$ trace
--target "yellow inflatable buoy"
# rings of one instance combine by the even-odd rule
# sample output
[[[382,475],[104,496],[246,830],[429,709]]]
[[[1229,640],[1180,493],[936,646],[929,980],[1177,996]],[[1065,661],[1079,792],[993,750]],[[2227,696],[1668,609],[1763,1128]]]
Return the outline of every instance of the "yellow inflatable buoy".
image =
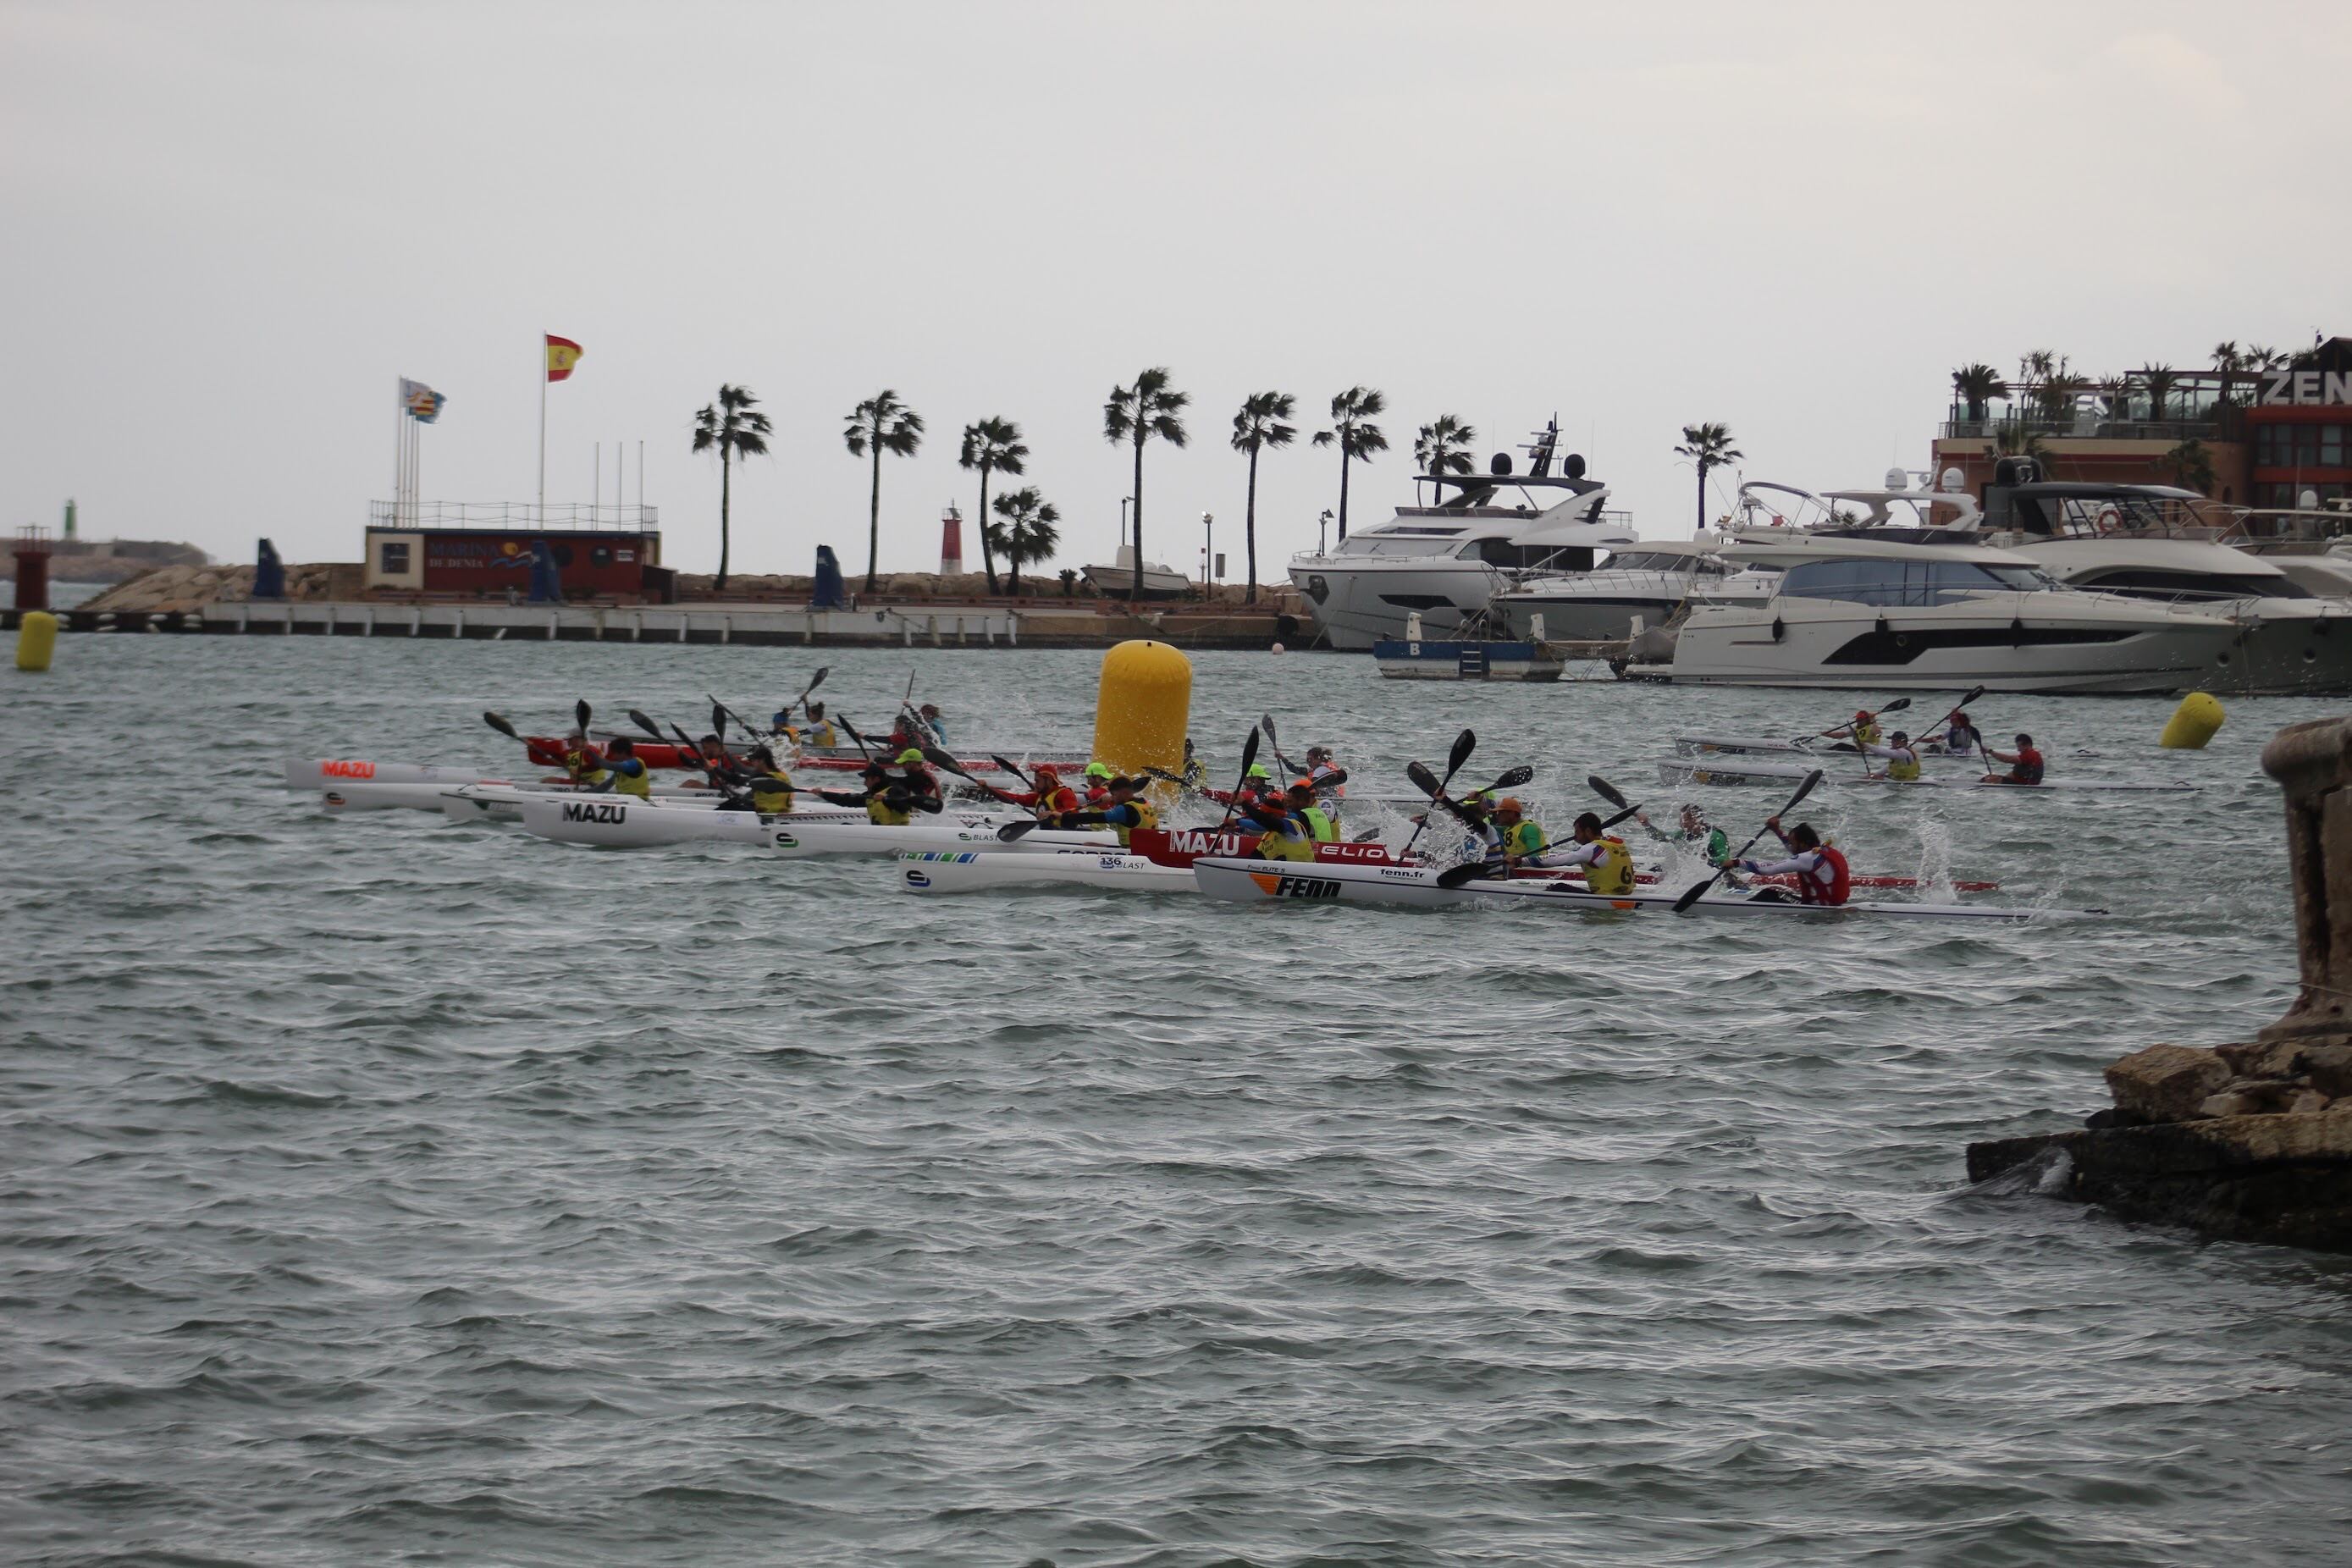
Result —
[[[2225,716],[2222,705],[2210,694],[2199,691],[2185,696],[2162,731],[2159,740],[2160,746],[2168,749],[2202,749],[2223,724]]]
[[[16,651],[16,668],[27,672],[45,672],[51,663],[58,629],[58,621],[54,615],[45,611],[28,611],[22,616]]]
[[[1150,640],[1131,640],[1116,645],[1105,654],[1100,669],[1092,758],[1124,774],[1139,777],[1147,768],[1179,773],[1182,768],[1192,674],[1189,658],[1172,646]]]

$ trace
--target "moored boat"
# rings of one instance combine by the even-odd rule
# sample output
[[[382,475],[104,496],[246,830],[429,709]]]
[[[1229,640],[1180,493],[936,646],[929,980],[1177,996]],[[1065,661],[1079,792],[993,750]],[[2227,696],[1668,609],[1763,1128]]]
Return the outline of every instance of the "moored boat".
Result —
[[[1982,774],[1963,773],[1909,780],[1892,780],[1879,774],[1823,771],[1823,785],[1880,787],[1894,790],[1969,790],[2024,795],[2084,792],[2105,793],[2188,793],[2196,787],[2186,782],[2140,783],[2110,780],[2061,778],[2036,784],[1985,783]],[[1657,767],[1660,782],[1666,786],[1711,785],[1790,788],[1816,769],[1803,764],[1730,758],[1660,759]]]

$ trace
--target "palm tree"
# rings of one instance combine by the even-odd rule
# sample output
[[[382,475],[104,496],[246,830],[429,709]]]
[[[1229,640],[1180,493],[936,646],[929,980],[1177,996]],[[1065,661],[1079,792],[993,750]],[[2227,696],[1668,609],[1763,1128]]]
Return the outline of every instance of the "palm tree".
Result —
[[[1370,417],[1385,412],[1384,394],[1359,385],[1331,398],[1330,410],[1334,428],[1315,434],[1311,443],[1318,447],[1338,446],[1343,460],[1338,523],[1339,542],[1347,539],[1349,468],[1354,460],[1369,460],[1372,455],[1388,448],[1387,437],[1378,426],[1369,423]]]
[[[2026,458],[2046,466],[2051,458],[2050,451],[2038,434],[2021,421],[2011,420],[2002,424],[1996,437],[1995,450],[1998,455]]]
[[[1951,373],[1955,395],[1965,402],[1967,420],[1972,424],[1981,424],[1988,418],[1990,400],[2009,397],[2009,386],[1996,370],[1981,363],[1973,363]]]
[[[1469,447],[1477,438],[1475,428],[1449,413],[1419,428],[1413,450],[1414,459],[1423,474],[1440,476],[1449,473],[1465,475],[1472,472],[1474,465]]]
[[[1674,449],[1677,455],[1691,459],[1696,467],[1698,482],[1697,527],[1702,533],[1706,527],[1706,487],[1707,472],[1710,468],[1743,459],[1745,455],[1731,445],[1733,438],[1726,424],[1706,423],[1682,428],[1683,443]]]
[[[1011,595],[1020,596],[1020,574],[1023,564],[1049,558],[1058,545],[1058,508],[1044,500],[1034,486],[997,496],[992,508],[1003,522],[982,521],[982,532],[1009,563]]]
[[[981,481],[979,520],[988,591],[992,595],[999,591],[987,519],[989,509],[989,482],[992,470],[1018,476],[1023,474],[1028,451],[1017,423],[992,416],[964,427],[959,461],[963,468],[979,470]]]
[[[1189,395],[1170,388],[1170,372],[1163,366],[1142,371],[1132,387],[1115,385],[1104,407],[1104,431],[1110,444],[1131,443],[1133,451],[1133,563],[1132,600],[1139,605],[1143,595],[1143,451],[1146,441],[1156,437],[1181,449],[1187,443],[1188,436],[1180,416],[1190,401]]]
[[[853,457],[872,457],[872,480],[869,507],[869,561],[866,579],[866,593],[875,592],[878,554],[878,495],[882,457],[885,452],[909,457],[918,449],[925,426],[920,416],[904,405],[893,390],[887,389],[858,405],[848,416],[843,437],[847,449]]]
[[[1265,392],[1247,395],[1233,420],[1232,447],[1248,454],[1248,479],[1245,514],[1245,552],[1247,563],[1245,603],[1255,603],[1255,494],[1258,458],[1262,447],[1280,448],[1290,445],[1298,432],[1286,421],[1295,416],[1296,399],[1292,394]]]
[[[2237,375],[2248,368],[2245,355],[2234,340],[2225,340],[2216,344],[2211,353],[2212,365],[2220,378],[2219,403],[2231,403]]]
[[[765,455],[772,426],[768,416],[754,410],[758,400],[742,386],[721,384],[715,402],[698,411],[691,451],[698,453],[715,450],[720,458],[722,471],[721,521],[721,551],[713,591],[724,591],[729,578],[730,542],[731,463],[739,456]]]
[[[2179,381],[2179,374],[2168,364],[2153,363],[2144,366],[2137,374],[2146,388],[2149,400],[2149,422],[2161,424],[2166,418],[2167,401],[2172,389]]]
[[[2217,478],[2210,452],[2200,439],[2192,437],[2180,443],[2166,454],[2164,460],[2170,468],[2176,484],[2210,495]]]

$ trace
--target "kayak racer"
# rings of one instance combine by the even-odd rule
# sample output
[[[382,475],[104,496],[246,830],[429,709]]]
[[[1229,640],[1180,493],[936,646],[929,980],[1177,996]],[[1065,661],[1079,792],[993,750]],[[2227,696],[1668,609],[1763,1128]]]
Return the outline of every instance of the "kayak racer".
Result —
[[[1077,813],[1063,818],[1064,826],[1106,826],[1112,829],[1122,849],[1130,847],[1130,833],[1137,829],[1155,829],[1160,826],[1156,811],[1139,793],[1138,782],[1123,774],[1112,777],[1107,788],[1107,800],[1100,809]]]
[[[1887,765],[1881,776],[1895,782],[1916,782],[1921,778],[1920,754],[1904,731],[1894,731],[1889,746],[1865,742],[1860,748],[1865,756],[1884,760]]]
[[[635,743],[625,735],[608,741],[605,749],[607,776],[603,783],[590,787],[600,793],[619,793],[649,802],[651,798],[650,774],[645,763],[635,755]]]
[[[1278,802],[1258,800],[1241,808],[1244,815],[1260,830],[1255,854],[1263,858],[1296,861],[1313,861],[1315,843],[1337,841],[1337,827],[1315,802],[1312,782],[1304,778],[1296,780]]]
[[[575,784],[593,786],[603,784],[609,776],[603,753],[591,744],[583,732],[575,731],[566,737],[562,756],[562,765],[570,781]]]
[[[1636,812],[1634,819],[1654,838],[1665,843],[1690,847],[1699,853],[1709,867],[1721,867],[1729,853],[1727,834],[1706,822],[1700,807],[1696,805],[1685,805],[1681,809],[1678,828],[1672,830],[1663,830],[1654,826],[1643,813]]]
[[[2046,764],[2042,753],[2035,748],[2030,734],[2020,732],[2015,737],[2016,751],[2011,752],[1989,748],[1985,754],[1995,761],[2011,764],[2011,771],[2008,774],[1987,773],[1980,782],[1987,784],[2039,785],[2045,781]]]
[[[1630,893],[1635,889],[1636,876],[1633,858],[1622,839],[1606,832],[1599,815],[1589,811],[1579,816],[1572,826],[1573,847],[1553,850],[1536,858],[1533,863],[1542,867],[1567,869],[1581,868],[1589,889],[1595,894],[1612,896]]]
[[[1735,861],[1736,868],[1757,876],[1793,875],[1796,879],[1798,901],[1831,907],[1845,905],[1851,894],[1851,872],[1843,852],[1823,843],[1811,825],[1801,823],[1792,830],[1783,833],[1779,816],[1769,818],[1766,825],[1790,852],[1787,858],[1767,864],[1751,858]],[[1750,898],[1763,901],[1788,901],[1790,896],[1782,889],[1767,887],[1751,891]]]

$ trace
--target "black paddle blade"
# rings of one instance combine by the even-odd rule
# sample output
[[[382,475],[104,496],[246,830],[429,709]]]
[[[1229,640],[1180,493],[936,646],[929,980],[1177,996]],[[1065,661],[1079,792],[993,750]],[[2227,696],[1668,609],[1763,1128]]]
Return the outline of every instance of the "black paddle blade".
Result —
[[[940,748],[927,746],[920,749],[926,760],[934,765],[968,779],[971,776],[960,762],[950,753]]]
[[[800,701],[804,701],[807,697],[823,683],[829,674],[829,667],[820,667],[814,673],[801,696]]]
[[[1442,792],[1442,786],[1437,779],[1425,765],[1416,761],[1408,763],[1405,771],[1409,779],[1429,797],[1434,800]]]
[[[726,731],[727,711],[724,706],[713,699],[711,720],[713,732],[719,736],[723,744]]]
[[[1245,780],[1250,769],[1255,763],[1263,738],[1259,730],[1254,727],[1245,740],[1243,749],[1241,776]]]
[[[1602,826],[1605,830],[1633,817],[1643,809],[1639,803],[1626,807],[1603,821]]]
[[[1459,888],[1475,879],[1481,879],[1489,875],[1492,869],[1483,862],[1472,861],[1446,868],[1438,874],[1436,880],[1440,887],[1451,889]]]
[[[1626,797],[1613,785],[1598,775],[1588,775],[1588,786],[1609,804],[1616,807],[1624,807],[1627,804]]]
[[[1880,715],[1902,711],[1908,709],[1912,704],[1912,700],[1906,696],[1891,700],[1875,711]]]
[[[585,699],[576,700],[574,712],[578,728],[584,737],[590,728],[592,709]]]
[[[1267,741],[1279,754],[1279,743],[1275,722],[1270,713],[1263,714],[1259,724]]]
[[[992,755],[990,760],[1008,776],[1034,788],[1033,783],[1020,768],[1003,756]]]
[[[641,710],[632,709],[627,710],[629,718],[641,729],[656,741],[666,740],[665,731]]]
[[[1777,816],[1784,816],[1805,799],[1824,776],[1822,770],[1816,769],[1809,773],[1797,790]]]
[[[490,727],[511,739],[519,741],[522,739],[510,722],[496,712],[486,710],[482,715],[484,721]]]
[[[1519,787],[1532,781],[1535,773],[1531,766],[1521,764],[1507,770],[1496,777],[1486,788],[1489,793]]]
[[[1722,871],[1718,870],[1716,874],[1699,883],[1694,885],[1678,897],[1672,908],[1672,912],[1679,914],[1685,912],[1704,895],[1715,886],[1721,877]]]
[[[1040,826],[1038,821],[1033,819],[1004,824],[997,829],[996,836],[1002,842],[1010,843],[1015,842]]]
[[[1449,777],[1465,764],[1475,749],[1476,739],[1473,731],[1466,727],[1457,738],[1449,754]]]
[[[1351,841],[1360,844],[1374,842],[1381,837],[1381,831],[1375,827],[1359,835]]]

